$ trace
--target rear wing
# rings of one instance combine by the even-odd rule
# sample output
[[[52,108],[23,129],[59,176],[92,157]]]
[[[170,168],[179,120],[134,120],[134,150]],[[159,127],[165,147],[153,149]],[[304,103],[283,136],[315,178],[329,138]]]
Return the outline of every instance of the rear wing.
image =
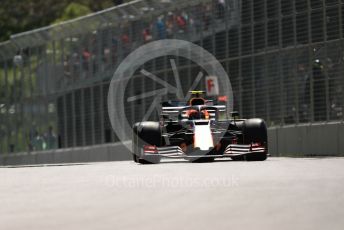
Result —
[[[186,112],[189,108],[193,108],[189,106],[164,106],[166,107],[162,107],[161,114],[161,116],[168,118],[168,119],[173,121],[182,120],[188,120],[188,115],[187,117]],[[210,120],[217,120],[219,114],[225,114],[225,116],[227,111],[225,105],[215,105],[211,106],[205,106],[205,108],[208,112],[210,117]]]

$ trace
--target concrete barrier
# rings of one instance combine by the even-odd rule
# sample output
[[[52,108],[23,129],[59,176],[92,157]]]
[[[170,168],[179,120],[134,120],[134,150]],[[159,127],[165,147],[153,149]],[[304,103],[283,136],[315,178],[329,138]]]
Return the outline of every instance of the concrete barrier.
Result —
[[[268,131],[269,153],[273,156],[291,156],[295,157],[310,156],[344,156],[344,122],[333,122],[331,123],[321,123],[296,125],[292,125],[280,127],[270,127]],[[84,147],[70,148],[46,151],[0,155],[0,165],[24,165],[47,164],[74,163],[109,161],[114,161],[131,160],[131,154],[125,145],[131,145],[131,142],[108,144]]]
[[[342,156],[344,152],[344,123],[343,123],[339,126],[338,131],[339,132],[337,138],[338,144],[338,149],[340,154],[341,152]]]
[[[127,142],[123,144],[121,143],[108,144],[93,146],[73,148],[59,149],[55,150],[45,151],[26,153],[18,153],[12,154],[0,155],[0,165],[24,165],[47,164],[74,163],[92,162],[109,161],[118,161],[129,160],[131,159],[131,155],[129,151],[125,145],[131,144],[131,142]]]
[[[320,123],[284,126],[282,127],[270,127],[268,131],[270,154],[274,156],[344,156],[344,123],[340,122],[332,122],[330,123]]]

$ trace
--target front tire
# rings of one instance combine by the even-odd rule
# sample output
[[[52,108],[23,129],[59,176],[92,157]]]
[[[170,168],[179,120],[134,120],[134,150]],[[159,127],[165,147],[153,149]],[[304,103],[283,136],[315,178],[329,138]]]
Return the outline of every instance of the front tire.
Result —
[[[252,118],[254,119],[248,119],[243,122],[242,127],[242,144],[260,143],[264,146],[266,150],[263,152],[251,153],[246,155],[240,156],[232,157],[232,160],[238,161],[242,160],[251,161],[263,161],[267,159],[268,148],[268,144],[267,129],[266,124],[263,119],[256,118]]]
[[[159,156],[144,156],[142,153],[144,145],[153,145],[158,147],[162,145],[162,139],[160,126],[159,122],[152,122],[149,121],[145,122],[140,122],[135,124],[133,128],[133,135],[132,144],[133,158],[134,162],[136,162],[142,164],[155,164],[160,163],[161,157]]]

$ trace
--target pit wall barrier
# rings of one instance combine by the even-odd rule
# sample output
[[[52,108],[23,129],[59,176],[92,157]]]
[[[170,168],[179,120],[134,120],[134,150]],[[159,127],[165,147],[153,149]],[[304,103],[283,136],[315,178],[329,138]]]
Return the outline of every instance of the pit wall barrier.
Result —
[[[269,153],[273,156],[282,157],[297,157],[332,156],[344,156],[344,122],[332,122],[330,123],[320,123],[272,127],[268,128]],[[45,151],[26,153],[20,153],[0,155],[0,165],[26,165],[49,164],[77,163],[111,161],[123,161],[132,159],[131,154],[126,146],[132,145],[130,141],[123,143],[118,143],[93,146]]]

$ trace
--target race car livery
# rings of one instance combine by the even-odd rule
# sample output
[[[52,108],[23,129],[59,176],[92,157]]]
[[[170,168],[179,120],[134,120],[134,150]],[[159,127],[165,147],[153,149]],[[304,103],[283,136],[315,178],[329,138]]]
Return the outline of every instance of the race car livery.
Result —
[[[187,103],[170,101],[162,103],[161,112],[159,121],[146,121],[136,123],[133,128],[133,139],[132,143],[133,157],[134,161],[142,164],[153,163],[159,163],[162,158],[179,158],[186,159],[193,162],[210,162],[217,158],[223,158],[228,157],[234,160],[263,161],[267,158],[268,154],[267,131],[265,121],[259,118],[247,119],[238,119],[238,112],[232,112],[229,117],[225,104],[217,104],[212,101],[206,100],[199,96],[202,91],[191,92],[194,97],[190,99]]]

